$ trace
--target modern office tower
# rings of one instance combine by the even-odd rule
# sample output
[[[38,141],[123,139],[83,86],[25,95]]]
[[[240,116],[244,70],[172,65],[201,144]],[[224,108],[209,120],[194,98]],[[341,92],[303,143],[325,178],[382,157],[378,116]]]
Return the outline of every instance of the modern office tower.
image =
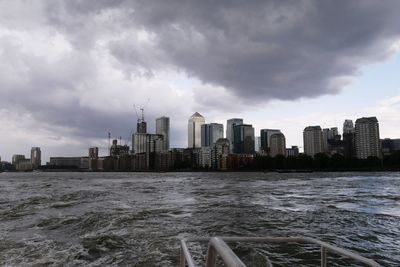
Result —
[[[239,118],[234,118],[227,120],[226,137],[230,142],[230,146],[231,154],[234,150],[234,135],[233,128],[235,125],[239,125],[243,124],[243,119]]]
[[[333,127],[331,128],[324,128],[322,131],[322,138],[323,142],[322,145],[322,149],[324,153],[331,153],[331,147],[330,145],[332,140],[338,141],[341,137],[338,132],[338,128],[337,127]]]
[[[328,153],[329,151],[329,145],[328,142],[330,133],[329,135],[330,128],[329,130],[329,128],[325,128],[323,129],[322,130],[322,150],[324,153]]]
[[[320,126],[309,126],[304,129],[303,133],[304,153],[310,156],[314,156],[315,154],[323,152],[323,146],[322,131]]]
[[[339,135],[338,130],[338,128],[337,127],[333,127],[329,129],[328,139],[331,140],[329,139],[334,139]]]
[[[255,139],[255,151],[256,153],[260,153],[261,149],[261,138],[260,136],[256,136]]]
[[[218,139],[223,138],[223,124],[213,123],[209,123],[211,124],[205,124],[201,125],[201,146],[204,147],[212,146]]]
[[[31,150],[31,162],[33,169],[36,169],[40,167],[41,165],[41,151],[39,147],[32,147]]]
[[[240,125],[236,125],[233,127],[234,139],[234,153],[241,154],[254,154],[255,150],[255,143],[254,128],[250,125],[246,124],[242,124]]]
[[[273,157],[280,155],[286,156],[286,145],[285,136],[281,133],[274,133],[276,134],[272,134],[270,138],[270,156]]]
[[[163,135],[153,134],[135,134],[134,146],[133,153],[137,154],[140,153],[160,152],[164,152],[165,144],[163,139]]]
[[[201,125],[205,124],[205,120],[203,116],[197,112],[196,112],[189,118],[188,123],[188,147],[191,148],[200,148],[201,146]]]
[[[141,117],[142,118],[138,119],[137,124],[137,131],[135,132],[140,133],[147,133],[147,124],[144,119],[144,111],[145,110],[141,109],[142,112]]]
[[[343,134],[352,133],[356,132],[355,131],[354,127],[353,122],[352,120],[346,119],[343,124]]]
[[[132,152],[135,153],[141,153],[146,152],[147,136],[147,124],[144,119],[144,111],[145,110],[141,109],[142,113],[140,118],[138,118],[137,123],[136,134],[135,132],[132,136]]]
[[[355,136],[355,130],[354,125],[352,120],[348,119],[346,119],[343,124],[343,134],[344,152],[344,156],[350,158],[355,157],[356,155]]]
[[[355,127],[355,136],[356,150],[357,158],[364,159],[368,158],[370,156],[374,156],[380,158],[381,156],[380,140],[379,135],[379,126],[378,121],[376,117],[364,117],[356,120]]]
[[[261,148],[261,150],[265,153],[269,154],[270,140],[271,135],[272,135],[276,133],[280,133],[282,132],[278,129],[263,129],[261,130],[260,130]]]
[[[344,154],[345,157],[349,158],[356,157],[356,151],[355,138],[355,134],[354,129],[353,127],[353,132],[349,131],[343,133]]]
[[[164,136],[163,137],[163,145],[162,150],[164,151],[168,151],[169,149],[169,139],[170,125],[170,121],[169,117],[168,117],[162,116],[164,117],[157,118],[156,121],[156,134]]]
[[[147,133],[135,133],[134,135],[133,133],[132,144],[132,152],[136,154],[139,153],[145,153],[147,150]]]
[[[164,148],[165,146],[164,137],[163,135],[155,134],[147,134],[147,138],[146,143],[147,143],[147,147],[145,152],[150,152],[148,153],[154,152],[159,153],[165,151]]]

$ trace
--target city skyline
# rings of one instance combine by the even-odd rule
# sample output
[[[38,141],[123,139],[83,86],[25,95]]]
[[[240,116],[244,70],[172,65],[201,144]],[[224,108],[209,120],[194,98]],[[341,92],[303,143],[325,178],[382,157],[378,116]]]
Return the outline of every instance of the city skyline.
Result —
[[[302,132],[303,138],[302,143],[296,144],[287,144],[285,136],[280,129],[261,129],[258,133],[251,124],[246,124],[243,119],[233,118],[226,120],[226,125],[232,124],[233,135],[232,137],[233,143],[228,140],[229,131],[224,132],[223,124],[208,122],[204,116],[197,112],[189,117],[188,122],[187,135],[188,133],[187,146],[166,148],[169,143],[170,117],[162,116],[155,119],[155,135],[147,131],[148,122],[144,118],[144,109],[142,109],[142,116],[137,118],[136,129],[131,137],[131,147],[126,141],[122,142],[121,138],[113,138],[109,135],[109,142],[106,149],[100,147],[100,150],[106,150],[104,154],[99,153],[99,147],[89,147],[89,156],[92,152],[90,151],[95,148],[97,155],[101,157],[108,156],[113,154],[113,147],[116,146],[118,150],[123,149],[130,154],[154,152],[158,153],[176,149],[213,147],[218,139],[227,139],[230,143],[235,144],[237,141],[234,136],[247,136],[244,133],[234,132],[238,126],[250,127],[252,133],[248,132],[248,138],[252,138],[251,149],[248,142],[246,146],[244,140],[239,141],[245,148],[229,150],[233,154],[258,154],[263,156],[268,155],[273,157],[280,154],[288,157],[287,150],[295,148],[301,153],[311,156],[320,153],[331,155],[335,153],[365,159],[370,155],[376,156],[381,158],[383,154],[381,143],[387,139],[391,140],[396,139],[396,143],[400,139],[395,137],[386,137],[382,138],[379,134],[379,124],[376,117],[365,117],[357,118],[354,125],[353,119],[345,119],[341,127],[321,128],[320,125],[306,126]],[[373,131],[372,140],[375,152],[363,152],[365,156],[360,156],[359,152],[360,148],[356,149],[359,145],[360,140],[354,139],[354,134],[360,134],[357,122],[371,121],[376,124],[371,129],[367,127],[366,130],[361,130],[368,136],[362,138],[370,138],[370,131]],[[41,164],[36,162],[33,150],[39,150],[39,156],[42,160],[40,147],[31,147],[31,159],[28,160],[37,167]],[[333,140],[338,140],[345,143],[336,144],[336,146],[341,146],[344,151],[335,151],[335,144],[329,144]],[[270,149],[271,145],[267,143],[272,137],[279,138],[273,142],[276,142],[272,153]],[[5,162],[14,162],[14,157],[25,157],[25,153],[14,153],[11,161],[2,160]],[[190,145],[194,139],[189,137],[196,135],[197,146]],[[193,133],[194,125],[193,119],[196,123],[197,134]],[[256,139],[259,139],[260,151],[257,150],[257,143]],[[216,130],[214,138],[208,135]],[[138,138],[143,135],[143,140],[138,140]],[[209,127],[217,127],[214,131]],[[354,149],[354,151],[347,151],[347,149]],[[62,157],[71,155],[58,155]],[[353,135],[350,140],[348,135]],[[49,158],[54,157],[54,155],[50,155]],[[206,129],[210,133],[205,133]],[[83,156],[81,155],[73,155],[71,156]]]
[[[135,1],[108,4],[87,2],[53,1],[30,2],[13,1],[0,4],[0,121],[0,154],[3,160],[10,160],[13,154],[29,154],[31,146],[41,146],[43,159],[48,159],[50,155],[81,155],[86,153],[86,148],[97,146],[104,155],[108,142],[108,131],[115,139],[121,137],[128,144],[137,119],[133,105],[145,107],[147,121],[153,121],[161,115],[171,119],[170,147],[186,147],[187,115],[199,111],[210,122],[222,123],[226,129],[226,119],[237,117],[254,126],[256,134],[261,128],[278,128],[285,134],[287,147],[301,143],[304,126],[318,124],[323,128],[341,126],[344,119],[377,116],[379,120],[381,138],[397,138],[400,127],[400,76],[400,32],[397,22],[400,3],[383,4],[371,2],[337,3],[314,3],[310,2],[286,3],[267,3],[228,4],[221,2],[219,6],[190,2],[182,6],[179,1],[143,5]],[[133,10],[142,10],[146,16],[132,17]],[[156,132],[152,123],[147,131]],[[253,19],[241,20],[242,15]]]

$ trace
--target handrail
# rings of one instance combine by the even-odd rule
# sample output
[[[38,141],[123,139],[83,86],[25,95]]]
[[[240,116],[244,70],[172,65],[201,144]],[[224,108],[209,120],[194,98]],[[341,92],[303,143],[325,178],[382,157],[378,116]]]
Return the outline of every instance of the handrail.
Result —
[[[181,267],[185,267],[186,265],[186,260],[187,262],[189,267],[197,267],[197,266],[192,258],[190,253],[186,244],[186,240],[184,239],[182,239],[181,242],[181,256],[180,261]]]
[[[209,243],[206,261],[206,267],[214,267],[215,265],[217,256],[220,255],[224,262],[226,266],[231,267],[246,267],[246,266],[231,249],[223,240],[217,237],[212,237],[214,238],[211,238]]]
[[[306,237],[300,237],[297,236],[293,237],[228,237],[196,238],[181,239],[181,267],[185,267],[187,262],[189,267],[197,267],[187,247],[186,242],[209,242],[206,263],[206,267],[214,267],[216,258],[219,254],[228,267],[235,266],[245,267],[244,263],[240,260],[237,256],[225,242],[244,242],[267,243],[265,242],[274,243],[309,243],[319,245],[321,248],[321,267],[326,267],[327,261],[327,251],[332,252],[352,259],[372,267],[378,267],[382,266],[375,261],[349,251],[324,242],[314,238]]]

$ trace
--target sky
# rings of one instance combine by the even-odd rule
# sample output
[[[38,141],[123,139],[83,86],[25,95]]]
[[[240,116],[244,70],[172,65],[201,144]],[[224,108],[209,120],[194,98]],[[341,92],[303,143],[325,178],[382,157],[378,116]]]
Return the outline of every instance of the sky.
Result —
[[[29,156],[31,147],[41,146],[43,160],[47,161],[50,156],[86,156],[89,147],[98,146],[101,154],[106,155],[108,143],[107,133],[129,145],[137,118],[135,110],[143,106],[150,133],[155,129],[155,118],[169,115],[171,123],[171,147],[187,147],[187,120],[196,111],[205,117],[206,123],[216,122],[226,124],[227,119],[237,117],[254,126],[258,136],[261,128],[278,128],[285,134],[287,146],[296,145],[302,147],[302,131],[306,126],[337,127],[341,131],[344,120],[375,115],[379,120],[381,138],[400,138],[400,11],[400,1],[238,1],[176,1],[72,0],[0,1],[0,157],[9,161],[14,153]]]

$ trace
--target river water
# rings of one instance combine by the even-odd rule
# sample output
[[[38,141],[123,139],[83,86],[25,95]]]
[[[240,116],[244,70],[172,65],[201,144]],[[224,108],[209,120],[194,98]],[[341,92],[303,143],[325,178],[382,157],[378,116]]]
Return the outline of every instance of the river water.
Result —
[[[320,173],[298,174],[255,173],[0,173],[0,266],[179,266],[179,238],[193,236],[287,236],[300,235],[318,238],[374,259],[384,266],[400,266],[400,173]],[[319,266],[319,248],[313,246],[232,244],[233,248],[249,266],[265,266],[267,258],[277,266]],[[189,246],[198,261],[204,258],[206,245],[194,243]],[[342,258],[334,260],[334,255],[329,254],[331,266],[345,266],[355,264]]]

